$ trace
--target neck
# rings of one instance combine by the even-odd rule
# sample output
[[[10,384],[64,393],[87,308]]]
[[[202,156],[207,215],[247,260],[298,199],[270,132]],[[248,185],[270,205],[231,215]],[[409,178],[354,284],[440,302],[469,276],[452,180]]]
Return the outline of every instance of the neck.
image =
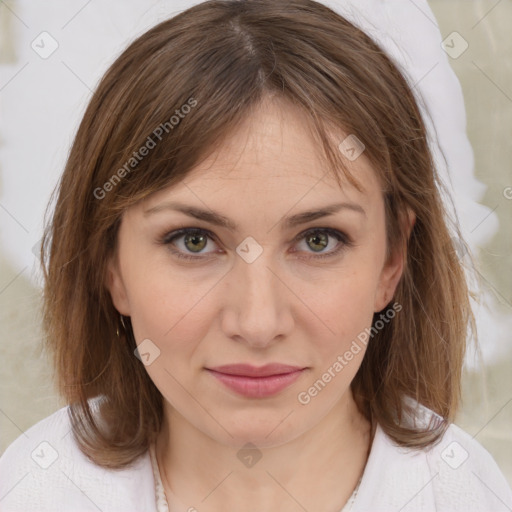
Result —
[[[241,464],[239,456],[240,447],[225,446],[196,428],[167,403],[164,423],[156,444],[157,459],[170,510],[185,511],[217,512],[222,510],[255,511],[265,510],[296,511],[300,509],[325,511],[340,510],[348,500],[362,475],[369,453],[375,429],[359,412],[349,391],[314,428],[281,445],[257,449],[261,457],[253,466]]]

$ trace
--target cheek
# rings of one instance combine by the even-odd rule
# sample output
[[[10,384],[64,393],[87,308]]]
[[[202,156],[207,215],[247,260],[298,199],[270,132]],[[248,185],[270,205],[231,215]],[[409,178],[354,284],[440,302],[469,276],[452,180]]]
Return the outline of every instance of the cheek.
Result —
[[[146,370],[151,379],[167,401],[179,410],[186,411],[190,409],[191,403],[189,391],[192,387],[191,378],[204,363],[204,356],[200,349],[202,341],[206,338],[215,320],[211,304],[211,297],[208,293],[213,285],[197,280],[193,282],[185,277],[174,272],[170,276],[170,270],[153,265],[149,271],[134,276],[130,284],[130,303],[132,307],[132,324],[136,343],[142,347],[149,346],[148,351],[151,355],[150,364],[146,365]],[[194,414],[200,416],[202,410],[198,409]],[[146,339],[151,340],[151,344],[147,345]]]
[[[360,325],[366,326],[371,319],[374,312],[374,300],[379,281],[379,262],[371,250],[355,251],[346,258],[340,267],[330,272],[319,273],[313,278],[308,280],[303,295],[305,302],[309,302],[326,324],[344,338],[349,334],[353,334],[352,329]]]
[[[311,375],[304,383],[297,395],[298,404],[323,410],[332,407],[347,390],[361,365],[369,339],[368,333],[373,319],[373,282],[367,275],[354,272],[341,279],[338,283],[327,288],[322,297],[320,316],[327,327],[321,329],[322,337],[310,329],[309,336],[311,342],[313,369]]]
[[[127,293],[131,308],[134,333],[137,342],[147,338],[155,342],[161,351],[172,351],[174,355],[192,353],[199,340],[203,338],[212,321],[211,303],[207,300],[216,281],[209,278],[201,279],[184,270],[173,268],[169,263],[153,260],[148,257],[144,266],[137,265],[137,258],[133,258],[127,265]]]
[[[344,265],[337,270],[309,283],[303,293],[304,301],[322,322],[315,322],[315,330],[312,323],[305,323],[301,328],[309,330],[309,337],[314,343],[317,356],[317,370],[321,373],[325,371],[341,356],[347,353],[346,359],[354,362],[350,369],[344,368],[343,374],[355,374],[366,349],[366,344],[369,340],[368,334],[373,321],[375,295],[378,284],[378,263],[372,251],[361,251],[352,255],[344,261]]]
[[[373,317],[373,301],[375,290],[373,281],[368,280],[368,276],[354,272],[350,277],[342,281],[337,286],[333,286],[322,296],[323,306],[320,310],[322,318],[329,329],[323,329],[326,333],[324,350],[328,353],[330,358],[348,350],[352,342],[371,325]]]

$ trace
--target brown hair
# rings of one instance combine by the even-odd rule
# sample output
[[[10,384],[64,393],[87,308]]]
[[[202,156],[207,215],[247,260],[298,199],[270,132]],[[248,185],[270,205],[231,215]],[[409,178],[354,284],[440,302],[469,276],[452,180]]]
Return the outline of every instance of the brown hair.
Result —
[[[333,127],[355,135],[365,144],[365,154],[381,179],[386,208],[387,250],[406,251],[405,269],[393,299],[405,310],[373,337],[351,386],[359,409],[400,445],[421,448],[438,441],[457,411],[468,324],[475,330],[464,273],[449,234],[447,214],[440,198],[440,184],[427,143],[425,126],[411,89],[397,67],[368,35],[325,6],[310,0],[211,0],[203,3],[159,24],[138,38],[115,60],[98,85],[77,132],[58,188],[53,216],[45,231],[41,253],[44,269],[44,319],[48,344],[55,357],[59,389],[68,402],[75,437],[83,452],[98,464],[113,468],[125,467],[146,451],[163,418],[162,396],[134,354],[135,342],[129,319],[124,330],[105,284],[106,264],[116,245],[116,237],[123,211],[150,194],[180,181],[242,123],[269,93],[288,101],[309,115],[311,130],[323,151],[330,170],[339,181],[340,171],[357,186],[344,167],[343,157],[329,131]],[[426,430],[401,425],[406,394],[446,419]],[[416,221],[409,239],[402,227],[407,207],[415,213]],[[99,423],[88,399],[103,396]],[[155,144],[143,159],[138,153],[151,139]]]

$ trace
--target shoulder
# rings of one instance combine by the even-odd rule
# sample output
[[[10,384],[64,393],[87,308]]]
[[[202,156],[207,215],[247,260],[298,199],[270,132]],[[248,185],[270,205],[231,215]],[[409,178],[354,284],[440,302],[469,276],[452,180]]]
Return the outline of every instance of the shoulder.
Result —
[[[436,504],[440,510],[480,510],[484,511],[493,510],[512,510],[512,490],[491,454],[473,437],[456,425],[451,424],[440,441],[427,452],[427,460],[433,478],[432,482],[436,495]],[[454,508],[455,502],[458,508]]]
[[[155,510],[154,482],[148,453],[128,469],[116,470],[109,470],[96,465],[82,453],[74,439],[67,407],[63,407],[30,428],[16,439],[7,449],[0,458],[0,508],[2,512],[34,510],[60,512],[103,510],[116,511]]]
[[[360,512],[378,509],[382,512],[397,510],[404,512],[436,511],[441,512],[506,511],[512,509],[512,491],[503,474],[490,454],[479,442],[455,424],[451,424],[441,438],[433,445],[425,449],[412,449],[399,446],[378,425],[353,512]],[[426,427],[439,416],[424,406],[417,404],[415,422],[417,426]]]

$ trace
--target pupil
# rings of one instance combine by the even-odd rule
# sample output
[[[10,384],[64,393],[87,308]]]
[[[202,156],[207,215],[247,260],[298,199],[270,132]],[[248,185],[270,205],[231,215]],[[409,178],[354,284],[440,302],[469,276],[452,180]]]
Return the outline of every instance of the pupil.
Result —
[[[197,248],[189,247],[187,244],[190,240],[191,241],[195,244],[199,241],[197,240],[203,239],[204,242],[206,240],[205,239],[204,235],[187,235],[185,242],[185,244],[186,244],[188,248],[194,252],[198,252],[203,249],[205,244],[204,243],[202,247]]]
[[[324,234],[320,235],[320,237],[318,234],[314,235],[313,235],[308,238],[308,243],[312,241],[314,243],[321,246],[319,250],[320,250],[326,247],[327,245],[326,235]],[[320,238],[324,239],[320,242],[315,242]],[[315,250],[317,249],[312,248]]]

